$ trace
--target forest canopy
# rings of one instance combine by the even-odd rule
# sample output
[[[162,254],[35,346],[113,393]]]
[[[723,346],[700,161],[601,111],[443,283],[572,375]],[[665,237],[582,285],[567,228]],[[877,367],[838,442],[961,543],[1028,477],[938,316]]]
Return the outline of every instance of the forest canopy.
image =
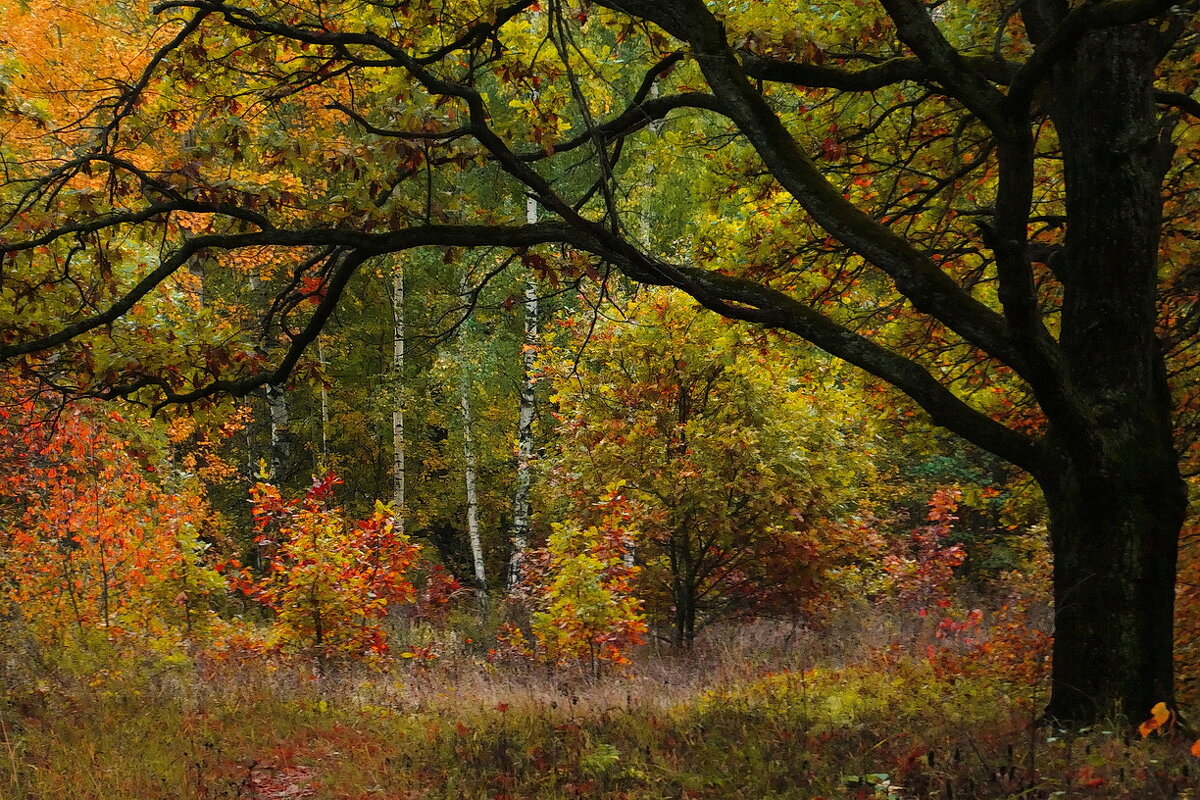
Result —
[[[12,584],[19,603],[55,596],[80,626],[113,623],[110,591],[120,584],[139,609],[178,589],[188,631],[199,618],[190,584],[222,597],[222,580],[285,621],[272,647],[312,652],[322,665],[349,650],[380,652],[387,603],[404,601],[428,617],[468,584],[484,616],[516,596],[527,615],[502,631],[502,649],[530,650],[539,634],[549,657],[623,663],[628,649],[660,629],[682,647],[709,617],[818,608],[831,591],[873,598],[892,590],[924,609],[950,602],[944,583],[985,562],[1032,572],[1028,536],[1044,523],[1052,558],[1053,640],[1047,719],[1085,723],[1117,713],[1132,721],[1176,704],[1176,654],[1195,663],[1195,619],[1182,620],[1196,589],[1187,501],[1196,469],[1196,285],[1198,4],[1147,0],[717,2],[352,2],[176,0],[154,3],[0,2],[7,23],[0,46],[0,348],[10,429],[7,519],[53,520],[46,488],[73,475],[72,442],[123,451],[104,460],[119,471],[166,460],[193,516],[147,529],[170,537],[178,557],[142,578],[118,577],[107,556],[144,539],[108,499],[105,533],[60,537],[58,574]],[[115,400],[167,418],[136,423],[85,401]],[[989,521],[973,543],[950,538],[959,517]],[[26,520],[7,548],[50,544]],[[92,557],[100,578],[84,586],[75,570]],[[339,468],[354,504],[333,502]],[[236,503],[254,482],[253,515]]]

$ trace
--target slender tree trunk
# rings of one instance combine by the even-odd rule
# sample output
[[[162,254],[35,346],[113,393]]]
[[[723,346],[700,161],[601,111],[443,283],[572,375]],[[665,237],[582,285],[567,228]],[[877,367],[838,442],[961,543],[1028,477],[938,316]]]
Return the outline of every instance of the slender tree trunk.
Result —
[[[1047,717],[1081,722],[1117,712],[1134,721],[1144,718],[1157,701],[1173,702],[1173,619],[1178,537],[1186,509],[1186,491],[1178,470],[1165,368],[1155,328],[1163,156],[1154,101],[1153,70],[1161,45],[1155,28],[1144,26],[1095,30],[1085,34],[1051,76],[1055,92],[1052,115],[1062,144],[1067,194],[1065,258],[1057,270],[1064,287],[1060,340],[1070,380],[1071,401],[1078,407],[1083,424],[1052,419],[1047,441],[1050,465],[1038,476],[1047,500],[1055,564],[1055,637],[1052,694]]]
[[[406,504],[405,486],[406,476],[404,367],[405,363],[405,295],[403,269],[398,264],[393,273],[393,377],[395,393],[392,417],[393,483],[393,509],[397,528],[402,534],[405,530]]]
[[[270,468],[272,480],[278,484],[284,483],[289,476],[291,465],[291,453],[289,412],[285,390],[281,387],[268,385],[265,390],[270,423]]]
[[[277,485],[283,484],[288,477],[291,467],[289,411],[284,387],[267,384],[264,388],[265,400],[267,408],[269,437],[269,448],[266,459],[270,480]],[[260,280],[252,274],[249,278],[249,287],[252,292],[259,290]],[[256,474],[261,470],[252,453],[250,459],[251,474]],[[264,339],[262,346],[269,349],[270,344],[268,339]]]
[[[100,573],[100,599],[101,617],[103,624],[106,628],[110,626],[110,604],[109,600],[110,588],[110,577],[104,545],[102,541],[97,542],[98,550]]]
[[[460,406],[463,422],[464,475],[466,490],[468,535],[472,556],[474,573],[480,606],[486,611],[487,605],[487,584],[484,557],[478,519],[477,473],[476,454],[472,428],[472,417],[469,392],[469,382],[464,377],[461,388]]]
[[[535,450],[533,427],[536,405],[534,368],[539,339],[537,287],[533,275],[528,274],[524,288],[524,336],[522,350],[522,376],[519,401],[517,470],[514,497],[513,532],[512,541],[513,550],[509,565],[508,588],[512,589],[521,578],[521,564],[528,546],[531,515],[530,497],[533,478],[532,464]],[[537,202],[531,196],[527,201],[527,223],[537,223]]]
[[[697,608],[697,600],[694,581],[685,576],[673,577],[674,611],[672,638],[673,645],[678,648],[690,648],[694,643]]]
[[[319,470],[328,469],[330,416],[329,403],[329,389],[323,373],[320,391],[320,408],[321,442]],[[327,365],[322,337],[318,336],[316,342],[319,362],[323,371]]]
[[[471,373],[468,356],[460,334],[458,359],[460,367],[460,408],[463,428],[462,437],[464,461],[464,476],[467,506],[466,510],[468,538],[472,556],[477,595],[481,611],[486,613],[488,605],[488,588],[483,550],[478,519],[477,465],[476,450],[473,433],[473,420],[471,406]],[[467,290],[467,281],[464,275],[462,291],[465,297]]]
[[[687,601],[682,579],[679,575],[672,575],[673,610],[672,631],[672,645],[676,648],[683,648],[685,644],[685,639],[687,612]]]
[[[677,648],[690,648],[694,639],[697,597],[695,571],[691,548],[691,536],[686,532],[677,531],[672,535],[669,553],[669,561],[671,569],[671,584],[674,609],[672,625],[672,644]]]
[[[697,603],[697,594],[693,577],[688,597],[684,634],[686,645],[690,649],[694,643],[696,627]]]

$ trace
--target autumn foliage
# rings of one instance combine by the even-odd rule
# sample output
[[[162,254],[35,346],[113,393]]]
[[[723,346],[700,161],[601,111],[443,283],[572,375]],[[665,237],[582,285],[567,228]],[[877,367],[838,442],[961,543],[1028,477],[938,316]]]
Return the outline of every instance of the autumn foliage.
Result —
[[[638,538],[635,504],[622,494],[622,486],[615,483],[597,503],[599,522],[586,528],[569,523],[556,523],[544,548],[531,552],[525,567],[523,584],[518,591],[533,609],[531,628],[536,642],[536,654],[556,664],[585,663],[596,673],[603,663],[629,665],[629,648],[643,643],[647,628],[642,612],[642,601],[635,596],[634,579],[641,569],[632,562]]]
[[[32,798],[536,797],[681,798],[1193,798],[1200,677],[1200,523],[1183,524],[1177,584],[1167,581],[1183,507],[1179,473],[1197,487],[1200,417],[1196,248],[1200,27],[1194,3],[1096,2],[673,3],[585,2],[340,3],[335,0],[112,2],[0,0],[0,584],[0,796]],[[1130,96],[1079,116],[1086,99],[1144,36],[1169,57]],[[1038,718],[1072,660],[1083,703],[1056,706],[1076,729],[1064,735]],[[1091,145],[1088,129],[1137,107],[1142,121]],[[1155,164],[1148,178],[1106,198],[1136,153]],[[1175,671],[1169,670],[1170,599],[1176,586]],[[1136,666],[1114,686],[1082,684]]]
[[[602,526],[607,507],[595,499],[607,495],[611,481],[622,480],[622,492],[637,509],[636,588],[647,604],[648,620],[679,645],[688,645],[705,625],[716,620],[774,614],[799,615],[821,607],[826,570],[845,559],[853,546],[838,518],[853,509],[855,493],[872,469],[862,451],[870,424],[850,391],[839,408],[827,407],[813,387],[827,379],[827,364],[801,356],[790,362],[771,356],[764,341],[740,328],[709,318],[696,319],[692,305],[666,292],[651,292],[627,305],[625,321],[603,320],[586,331],[586,358],[575,359],[573,338],[545,358],[546,373],[555,383],[557,446],[546,488],[547,505],[576,526]]]
[[[207,627],[212,601],[224,594],[224,581],[212,567],[208,539],[218,522],[205,501],[202,484],[177,472],[171,463],[159,461],[152,447],[139,448],[130,441],[147,434],[144,427],[109,411],[70,407],[53,414],[44,406],[27,401],[0,410],[0,453],[6,477],[0,489],[0,555],[5,609],[10,620],[19,620],[39,641],[61,643],[98,633],[112,640],[130,637],[149,643],[166,634],[192,636]]]
[[[331,473],[318,477],[300,497],[286,500],[275,486],[260,481],[251,490],[252,512],[256,533],[257,556],[265,573],[261,578],[235,560],[229,566],[237,588],[275,613],[271,639],[282,651],[306,654],[322,665],[331,660],[385,654],[389,648],[382,621],[392,607],[413,602],[417,595],[409,574],[420,552],[397,528],[391,511],[380,503],[364,520],[348,520],[332,502],[333,488],[342,481]]]

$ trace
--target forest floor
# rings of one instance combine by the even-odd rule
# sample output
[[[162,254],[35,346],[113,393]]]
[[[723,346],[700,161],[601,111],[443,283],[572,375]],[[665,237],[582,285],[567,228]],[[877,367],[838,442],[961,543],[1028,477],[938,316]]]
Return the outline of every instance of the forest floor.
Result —
[[[784,626],[757,625],[708,637],[686,656],[647,646],[627,673],[588,674],[467,658],[407,659],[386,673],[359,668],[325,676],[260,660],[136,659],[72,669],[57,666],[10,690],[0,729],[0,798],[15,800],[419,800],[611,798],[622,800],[710,798],[723,800],[913,798],[972,800],[976,798],[1110,798],[1191,800],[1200,797],[1200,761],[1188,753],[1190,742],[1176,735],[1141,737],[1127,723],[1066,732],[1032,724],[1046,693],[1041,683],[961,664],[923,643],[872,645]]]

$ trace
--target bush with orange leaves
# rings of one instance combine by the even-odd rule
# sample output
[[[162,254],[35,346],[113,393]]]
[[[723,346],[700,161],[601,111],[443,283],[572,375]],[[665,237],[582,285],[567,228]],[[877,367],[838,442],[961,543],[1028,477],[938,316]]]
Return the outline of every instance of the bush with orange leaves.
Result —
[[[342,481],[331,473],[316,479],[300,498],[284,499],[276,487],[263,481],[251,488],[252,514],[257,532],[256,543],[267,566],[267,575],[257,578],[235,561],[226,569],[246,595],[276,612],[271,638],[279,651],[311,656],[321,670],[330,660],[377,657],[387,653],[388,643],[382,620],[395,603],[412,603],[417,593],[409,576],[420,551],[396,526],[390,509],[379,503],[372,514],[363,520],[350,522],[331,502],[333,490]]]
[[[225,593],[225,583],[209,563],[207,538],[216,524],[201,482],[181,478],[159,461],[157,432],[149,424],[125,419],[116,411],[81,405],[59,410],[30,399],[10,399],[24,387],[9,385],[4,389],[8,402],[0,405],[0,598],[0,605],[8,614],[9,632],[23,630],[44,645],[82,641],[141,641],[158,646],[203,632],[213,620],[211,601]]]

